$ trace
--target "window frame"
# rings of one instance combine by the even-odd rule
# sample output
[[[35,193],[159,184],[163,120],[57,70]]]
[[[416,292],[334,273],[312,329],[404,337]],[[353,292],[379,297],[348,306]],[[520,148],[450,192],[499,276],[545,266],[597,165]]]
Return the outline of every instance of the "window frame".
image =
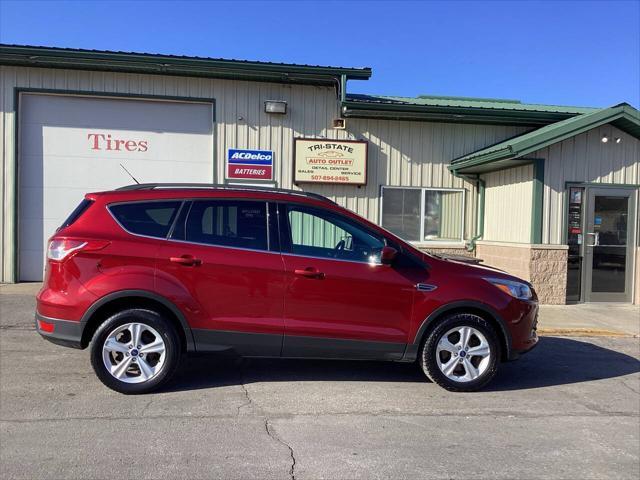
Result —
[[[419,231],[420,239],[419,241],[403,239],[403,240],[413,245],[437,246],[440,245],[464,245],[465,241],[466,202],[466,188],[431,187],[397,186],[385,185],[381,185],[380,200],[379,225],[383,228],[388,228],[383,225],[384,203],[384,189],[420,190],[420,218]],[[460,221],[461,235],[458,240],[424,240],[425,220],[425,191],[454,192],[462,192],[462,213]]]

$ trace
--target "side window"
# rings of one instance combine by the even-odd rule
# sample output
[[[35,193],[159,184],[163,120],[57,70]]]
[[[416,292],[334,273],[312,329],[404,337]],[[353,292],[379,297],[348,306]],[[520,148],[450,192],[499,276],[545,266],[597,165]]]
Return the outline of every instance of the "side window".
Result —
[[[173,222],[180,205],[182,201],[162,201],[158,202],[139,202],[122,204],[109,206],[109,210],[120,224],[128,231],[132,233],[137,234],[160,238],[166,237]]]
[[[291,253],[306,256],[331,258],[369,263],[378,261],[380,252],[385,244],[383,237],[376,235],[346,218],[333,213],[311,208],[293,206],[289,206],[287,210],[291,237]]]
[[[266,203],[249,201],[204,200],[200,201],[196,200],[193,203],[186,221],[184,237],[186,241],[221,246],[261,250],[268,250]]]

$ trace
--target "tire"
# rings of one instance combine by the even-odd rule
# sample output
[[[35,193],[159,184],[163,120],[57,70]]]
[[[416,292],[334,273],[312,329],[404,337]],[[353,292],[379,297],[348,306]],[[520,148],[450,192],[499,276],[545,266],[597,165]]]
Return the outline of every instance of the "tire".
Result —
[[[435,383],[449,391],[458,392],[467,392],[476,391],[487,385],[494,377],[496,373],[500,356],[500,343],[495,330],[486,320],[474,314],[466,313],[457,313],[444,318],[425,339],[419,358],[421,366],[425,374]],[[463,333],[467,334],[467,344],[464,349],[464,342]],[[487,352],[486,356],[480,355]]]
[[[110,389],[126,394],[138,394],[147,393],[157,389],[171,378],[178,366],[181,355],[180,341],[174,327],[167,319],[157,312],[144,309],[127,309],[113,315],[100,325],[93,336],[90,353],[92,366],[98,378]],[[132,341],[136,333],[139,339],[138,344]]]

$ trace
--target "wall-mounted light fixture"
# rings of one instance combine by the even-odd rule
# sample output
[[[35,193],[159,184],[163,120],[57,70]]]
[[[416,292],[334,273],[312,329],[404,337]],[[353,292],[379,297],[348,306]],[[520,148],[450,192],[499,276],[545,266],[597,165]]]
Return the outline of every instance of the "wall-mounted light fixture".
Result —
[[[616,137],[615,139],[615,143],[618,144],[619,144],[623,141],[622,140],[620,137]]]
[[[342,118],[337,118],[332,120],[332,128],[337,129],[346,129],[346,119]]]
[[[602,143],[607,143],[609,139],[607,135],[605,135],[607,134],[603,135],[601,139]]]
[[[287,110],[287,102],[283,101],[268,100],[264,102],[265,109],[265,113],[280,114],[286,114]]]

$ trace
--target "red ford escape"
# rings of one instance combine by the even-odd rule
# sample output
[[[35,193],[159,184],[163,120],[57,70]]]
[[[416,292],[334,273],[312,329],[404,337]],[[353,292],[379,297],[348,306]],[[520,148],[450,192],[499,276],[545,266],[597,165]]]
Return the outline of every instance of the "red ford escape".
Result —
[[[499,362],[513,359],[536,345],[537,297],[530,284],[497,270],[453,261],[423,253],[387,231],[319,195],[297,191],[205,185],[142,184],[88,195],[49,241],[45,283],[37,298],[36,328],[43,337],[55,343],[78,348],[90,346],[92,367],[103,384],[121,393],[144,393],[158,388],[170,378],[184,352],[231,352],[242,356],[267,357],[383,360],[418,363],[426,375],[437,384],[451,391],[473,391],[485,386],[494,376]]]

